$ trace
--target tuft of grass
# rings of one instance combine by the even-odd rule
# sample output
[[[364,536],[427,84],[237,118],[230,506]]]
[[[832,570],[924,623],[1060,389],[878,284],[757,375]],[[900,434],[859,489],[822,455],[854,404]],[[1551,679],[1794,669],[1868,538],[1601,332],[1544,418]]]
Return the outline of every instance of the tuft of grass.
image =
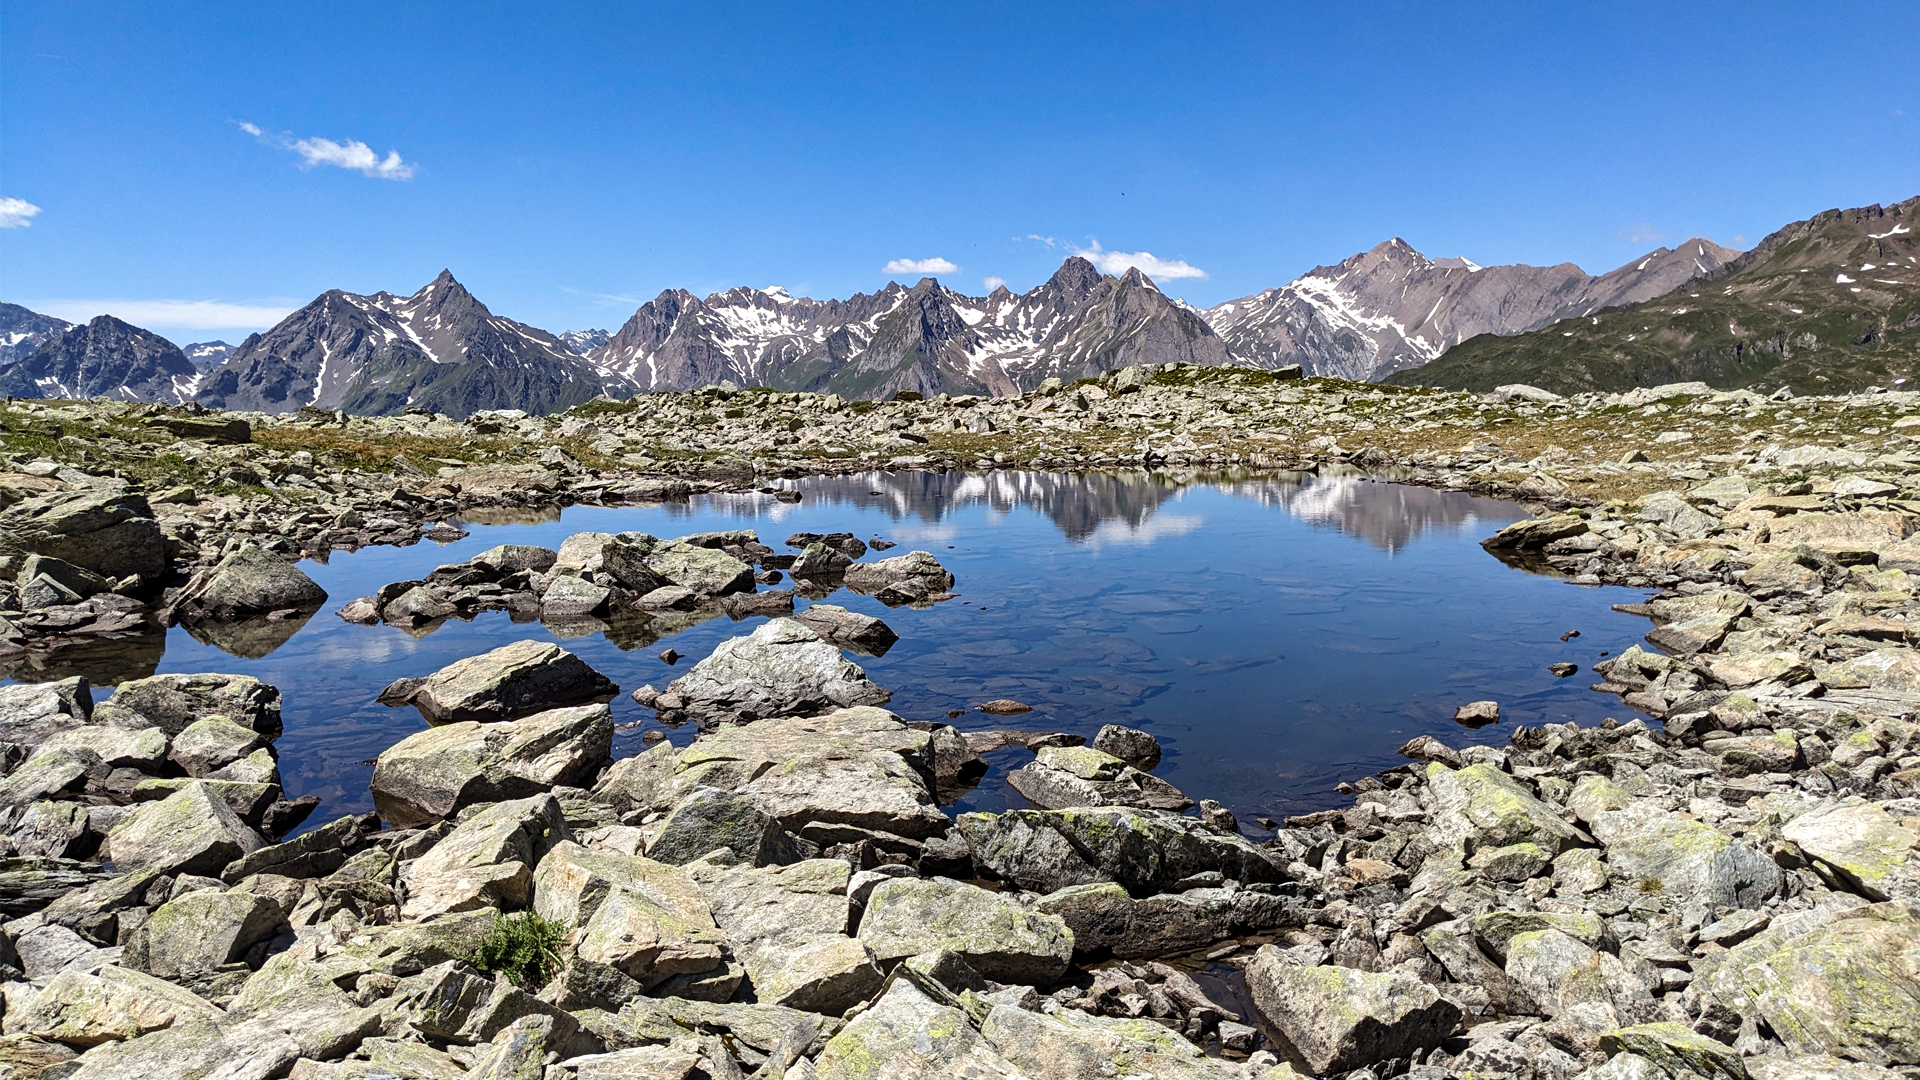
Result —
[[[480,971],[489,975],[503,973],[515,984],[530,991],[540,989],[562,965],[569,934],[565,925],[530,912],[499,916],[490,923],[486,932],[461,959]]]

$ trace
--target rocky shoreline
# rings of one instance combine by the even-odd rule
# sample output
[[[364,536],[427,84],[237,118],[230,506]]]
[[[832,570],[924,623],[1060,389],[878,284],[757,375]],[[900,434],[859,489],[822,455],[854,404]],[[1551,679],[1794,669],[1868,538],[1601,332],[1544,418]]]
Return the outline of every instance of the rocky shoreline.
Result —
[[[611,762],[610,681],[556,646],[522,642],[389,690],[433,723],[382,754],[372,782],[380,817],[342,818],[276,844],[304,815],[278,794],[276,692],[242,676],[160,676],[125,685],[97,709],[79,682],[0,687],[10,858],[1,870],[1,1077],[127,1077],[1159,1077],[1880,1077],[1919,1065],[1920,655],[1910,620],[1920,591],[1920,458],[1906,434],[1916,394],[1780,400],[1687,386],[1571,400],[1513,387],[1482,398],[1179,367],[1130,370],[1004,402],[893,402],[858,410],[805,396],[719,390],[547,419],[262,422],[249,436],[264,486],[165,499],[131,469],[16,458],[14,474],[49,482],[0,511],[11,551],[21,601],[74,565],[104,583],[83,600],[223,624],[302,611],[313,602],[281,568],[309,543],[408,541],[481,505],[656,498],[703,486],[783,488],[781,474],[894,467],[1361,466],[1410,482],[1517,497],[1539,512],[1486,541],[1495,554],[1582,580],[1651,588],[1649,643],[1599,664],[1597,686],[1659,721],[1516,728],[1506,748],[1411,741],[1408,764],[1350,785],[1353,805],[1261,827],[1156,782],[1150,735],[1110,728],[1087,745],[1041,733],[1001,733],[1036,751],[1019,788],[1038,809],[948,816],[941,794],[978,762],[976,743],[943,723],[909,723],[864,699],[831,627],[777,617],[642,701],[703,724],[695,741]],[[536,467],[467,462],[411,479],[379,528],[286,520],[297,506],[376,495],[396,472],[316,473],[312,498],[270,472],[305,452],[271,440],[299,425],[446,427],[450,445],[513,433],[553,459]],[[713,551],[764,575],[767,555],[735,538],[642,544],[630,582],[575,573],[556,601],[639,602],[676,582],[649,560],[665,548],[709,568]],[[548,602],[556,553],[502,555],[490,586]],[[533,961],[507,964],[485,949],[502,911],[517,928],[557,927]],[[532,477],[535,467],[559,480],[463,485],[465,474]],[[450,604],[423,581],[372,603],[374,618],[415,589]],[[149,563],[86,567],[93,546]],[[48,508],[84,499],[108,507],[48,518]],[[686,446],[713,431],[732,457]],[[100,525],[22,531],[26,519]]]

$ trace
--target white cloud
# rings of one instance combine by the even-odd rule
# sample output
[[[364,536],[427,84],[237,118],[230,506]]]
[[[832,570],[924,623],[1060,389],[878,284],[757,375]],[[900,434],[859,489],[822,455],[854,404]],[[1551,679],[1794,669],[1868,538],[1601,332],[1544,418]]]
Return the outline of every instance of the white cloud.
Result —
[[[41,208],[23,199],[11,197],[0,197],[0,228],[22,228],[30,226],[32,218],[41,212]]]
[[[897,258],[887,262],[882,271],[889,274],[914,274],[931,275],[956,273],[961,269],[958,265],[942,257],[935,257],[923,259]]]
[[[1057,242],[1055,238],[1032,233],[1028,233],[1024,239],[1039,242],[1050,248],[1057,246]],[[1015,237],[1016,242],[1023,238]]]
[[[1091,262],[1103,273],[1116,276],[1124,274],[1127,270],[1137,268],[1157,282],[1181,279],[1205,279],[1209,277],[1205,271],[1182,260],[1163,260],[1146,251],[1129,253],[1104,249],[1096,239],[1090,239],[1090,247],[1083,249],[1068,245],[1071,252]]]
[[[85,322],[100,314],[108,314],[134,325],[145,327],[159,326],[199,330],[260,329],[273,325],[292,312],[292,305],[242,304],[208,300],[198,301],[163,299],[55,299],[26,302],[28,308],[72,322]]]
[[[1006,279],[998,276],[989,275],[983,279],[983,286],[990,292],[1007,284]]]
[[[390,150],[383,159],[367,143],[357,140],[338,141],[318,136],[296,140],[285,134],[268,134],[252,122],[238,121],[237,125],[242,131],[267,145],[290,151],[300,156],[303,170],[323,165],[352,170],[371,178],[400,181],[410,180],[415,174],[416,166],[403,160],[397,150]]]

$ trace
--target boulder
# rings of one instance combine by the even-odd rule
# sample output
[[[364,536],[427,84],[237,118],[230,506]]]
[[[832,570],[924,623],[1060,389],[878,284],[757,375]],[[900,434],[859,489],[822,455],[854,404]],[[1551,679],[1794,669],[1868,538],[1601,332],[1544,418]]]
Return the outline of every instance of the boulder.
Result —
[[[195,617],[228,620],[286,610],[308,610],[320,607],[327,600],[327,593],[302,571],[275,552],[248,541],[221,559],[215,566],[187,586],[174,608]]]
[[[1129,959],[1157,957],[1192,951],[1239,934],[1263,933],[1302,925],[1308,919],[1300,900],[1246,889],[1200,888],[1136,899],[1117,883],[1104,882],[1066,887],[1035,900],[1032,910],[1061,917],[1073,934],[1076,956],[1084,959],[1111,956]]]
[[[1088,746],[1118,758],[1141,770],[1151,770],[1160,762],[1162,749],[1157,738],[1147,732],[1114,724],[1102,725]]]
[[[265,839],[245,824],[206,781],[193,781],[162,800],[134,805],[107,834],[106,853],[120,871],[150,869],[170,874],[218,875],[232,861],[266,845]]]
[[[1602,778],[1588,775],[1576,787],[1568,803],[1589,820],[1593,834],[1605,847],[1611,876],[1689,903],[1723,905],[1739,908],[1758,908],[1781,888],[1782,876],[1773,861],[1749,846],[1699,820],[1669,812],[1650,801],[1628,797]]]
[[[269,741],[257,732],[223,716],[212,716],[190,724],[172,739],[169,759],[190,777],[204,777],[269,745]]]
[[[795,614],[793,620],[812,630],[822,639],[835,645],[876,657],[884,655],[898,639],[896,633],[882,620],[835,605],[815,603]]]
[[[884,704],[892,694],[868,681],[863,669],[843,657],[839,649],[796,620],[781,618],[768,621],[750,634],[727,640],[667,688],[685,702],[684,710],[690,717],[706,722],[726,722],[782,716],[809,716],[844,707]]]
[[[142,496],[101,490],[55,492],[21,501],[0,512],[0,555],[26,556],[36,554],[60,559],[115,580],[129,575],[158,576],[167,568],[166,542],[147,502]]]
[[[1795,844],[1842,885],[1875,900],[1889,900],[1888,886],[1909,876],[1906,869],[1920,835],[1897,822],[1878,804],[1863,801],[1823,807],[1795,818],[1781,829],[1781,837]]]
[[[722,938],[699,886],[684,871],[647,858],[587,849],[571,842],[562,842],[544,856],[534,877],[533,910],[545,917],[579,929],[577,952],[582,959],[616,968],[648,989],[674,976],[707,972],[723,964]]]
[[[1297,964],[1273,945],[1262,946],[1245,970],[1252,1000],[1280,1042],[1279,1049],[1294,1066],[1317,1077],[1339,1073],[1433,1048],[1453,1033],[1463,1016],[1459,1008],[1425,983],[1403,972],[1376,973],[1329,965],[1310,967]]]
[[[1170,812],[1117,807],[1103,807],[1045,811],[1011,811],[999,814],[971,813],[959,815],[955,825],[970,847],[976,864],[1022,887],[1046,894],[1073,885],[1112,881],[1139,898],[1171,890],[1178,883],[1199,873],[1216,872],[1236,881],[1277,883],[1289,879],[1280,853],[1256,845],[1240,836],[1211,829],[1196,819]]]
[[[881,998],[833,1037],[812,1063],[816,1080],[949,1080],[960,1076],[982,1080],[1026,1080],[1023,1076],[978,1033],[962,1010],[935,1002],[909,980],[896,980]]]
[[[1801,513],[1789,515],[1769,523],[1768,536],[1769,545],[1797,546],[1804,545],[1822,552],[1843,564],[1873,563],[1881,549],[1890,547],[1907,538],[1913,531],[1910,516],[1898,511],[1869,509],[1843,513]]]
[[[1075,1080],[1113,1075],[1153,1078],[1157,1080],[1235,1080],[1243,1074],[1226,1063],[1209,1058],[1203,1049],[1168,1026],[1153,1019],[1094,1016],[1067,1008],[1048,1014],[1003,1004],[994,1006],[981,1025],[981,1035],[1018,1070],[1033,1080]]]
[[[844,573],[853,562],[845,553],[818,541],[806,545],[800,555],[795,558],[788,571],[796,579],[809,580],[832,579]]]
[[[559,575],[554,577],[541,597],[541,614],[543,618],[558,620],[586,618],[604,613],[608,608],[612,590],[577,577]]]
[[[82,747],[41,747],[24,763],[0,780],[0,807],[24,806],[64,794],[79,792],[91,778],[104,778],[109,770],[95,753]]]
[[[755,583],[751,566],[721,551],[677,540],[658,545],[645,558],[646,567],[671,584],[691,589],[702,596],[713,597],[732,593],[753,591]]]
[[[92,716],[94,708],[90,685],[86,677],[77,677],[46,683],[20,683],[0,687],[0,742],[26,747],[37,746],[53,733],[86,724]]]
[[[84,1048],[107,1042],[133,1039],[183,1022],[219,1020],[224,1012],[187,989],[144,973],[108,964],[93,972],[70,969],[56,974],[19,1014],[9,1010],[6,1030]]]
[[[593,790],[596,800],[609,805],[622,814],[653,806],[657,795],[671,780],[678,768],[677,749],[669,742],[661,741],[643,753],[617,761],[602,775]]]
[[[1537,798],[1517,780],[1489,763],[1477,763],[1455,770],[1435,761],[1427,765],[1427,797],[1432,804],[1433,834],[1439,843],[1462,846],[1470,853],[1482,847],[1497,848],[1529,841],[1554,854],[1577,843],[1581,836],[1578,829],[1564,821],[1553,808]]]
[[[701,786],[679,801],[659,824],[648,847],[648,857],[673,865],[682,865],[725,848],[731,855],[723,861],[745,862],[753,866],[790,862],[801,857],[801,843],[788,835],[775,817],[759,808],[751,798],[731,791]]]
[[[413,734],[381,753],[375,765],[370,787],[380,816],[398,827],[412,827],[448,817],[466,805],[530,797],[558,785],[581,786],[591,781],[610,757],[613,731],[611,713],[604,703],[545,711],[517,720],[487,723],[468,720],[445,724]]]
[[[40,747],[45,750],[80,750],[96,756],[109,768],[131,768],[150,774],[160,771],[162,763],[167,760],[170,745],[167,735],[157,727],[131,729],[102,724],[89,724],[82,726],[63,729],[48,736]],[[250,731],[249,737],[258,738]]]
[[[128,941],[124,961],[128,967],[162,978],[174,980],[209,973],[224,965],[245,959],[250,950],[289,929],[281,907],[266,896],[243,892],[207,889],[188,893],[161,905]]]
[[[556,560],[542,572],[567,573],[582,575],[598,572],[603,566],[603,553],[608,541],[613,540],[613,534],[598,532],[582,532],[569,535],[561,544],[556,554]],[[644,536],[644,534],[622,534],[626,536]]]
[[[478,553],[467,560],[470,565],[486,567],[501,577],[523,571],[543,573],[553,568],[558,557],[553,549],[530,545],[502,544]]]
[[[1920,1065],[1920,919],[1904,904],[1877,904],[1842,910],[1826,907],[1782,921],[1717,958],[1696,982],[1739,1016],[1757,1015],[1794,1054],[1829,1054],[1882,1066]]]
[[[1627,1027],[1602,1034],[1599,1039],[1600,1052],[1609,1055],[1632,1055],[1648,1062],[1664,1076],[1694,1075],[1715,1080],[1748,1080],[1748,1070],[1742,1055],[1737,1049],[1695,1032],[1682,1024],[1671,1022],[1655,1022]]]
[[[206,673],[158,675],[122,683],[96,711],[96,722],[129,728],[158,727],[170,737],[182,733],[191,723],[212,716],[222,716],[273,740],[282,733],[279,690],[250,676]]]
[[[1119,758],[1088,746],[1042,746],[1035,761],[1009,774],[1008,781],[1032,806],[1043,809],[1101,806],[1127,806],[1166,810],[1184,810],[1194,802],[1165,781],[1132,767]]]
[[[855,563],[845,571],[845,584],[857,592],[875,595],[884,602],[897,603],[917,602],[948,592],[953,588],[956,579],[929,552],[915,550],[907,554],[867,563]]]
[[[850,866],[842,859],[815,859],[780,867],[756,868],[696,866],[692,871],[712,907],[713,916],[752,981],[756,1001],[837,1016],[854,1004],[866,1002],[881,987],[882,975],[865,943],[848,936]]]
[[[467,721],[488,722],[510,720],[555,708],[605,700],[619,691],[617,686],[578,657],[553,643],[525,640],[457,661],[430,674],[410,699],[433,724]]]
[[[489,907],[512,910],[526,907],[533,897],[533,868],[552,846],[571,838],[558,801],[548,794],[495,804],[475,813],[402,871],[401,881],[406,893],[401,915],[410,920]]]
[[[982,976],[999,981],[1046,986],[1066,972],[1073,953],[1073,936],[1059,917],[1025,909],[1012,899],[965,883],[943,879],[926,880],[903,878],[880,882],[872,891],[859,927],[859,936],[882,966],[919,953],[945,949],[960,955]]]
[[[946,831],[951,823],[939,809],[929,779],[933,757],[929,734],[909,728],[896,716],[875,707],[842,709],[819,717],[787,718],[721,727],[678,754],[676,775],[654,796],[670,804],[700,785],[738,792],[799,837],[824,845],[855,840],[876,832],[917,841]]]

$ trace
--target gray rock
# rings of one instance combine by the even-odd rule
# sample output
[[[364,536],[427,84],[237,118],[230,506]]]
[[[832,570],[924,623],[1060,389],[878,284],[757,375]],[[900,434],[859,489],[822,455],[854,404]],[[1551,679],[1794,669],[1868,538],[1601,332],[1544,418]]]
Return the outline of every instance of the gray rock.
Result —
[[[682,699],[688,716],[704,721],[732,721],[782,716],[809,716],[844,707],[883,704],[892,697],[889,691],[870,683],[861,667],[844,658],[837,647],[822,640],[814,631],[792,619],[772,619],[748,635],[727,640],[667,688]]]
[[[93,752],[84,748],[42,748],[0,782],[0,806],[23,806],[66,793],[79,792],[91,777],[104,777],[109,770]]]
[[[554,577],[541,598],[541,614],[544,619],[573,619],[584,618],[603,613],[607,610],[611,594],[609,589],[572,576],[560,575]]]
[[[162,800],[135,805],[112,829],[105,844],[110,858],[120,870],[150,869],[172,874],[218,875],[232,861],[266,845],[265,839],[242,821],[207,781],[193,781]]]
[[[1328,965],[1308,967],[1295,964],[1275,946],[1262,946],[1245,971],[1253,1002],[1279,1039],[1284,1056],[1295,1066],[1316,1076],[1338,1073],[1435,1047],[1455,1031],[1463,1015],[1432,987],[1402,972],[1375,973]]]
[[[140,496],[96,490],[54,492],[26,499],[0,512],[0,556],[38,554],[63,560],[109,578],[121,578],[129,575],[156,576],[165,572],[167,561],[165,540],[146,500]]]
[[[44,982],[69,967],[87,968],[111,955],[93,944],[68,927],[55,924],[44,924],[16,932],[13,944],[20,968],[31,981]]]
[[[788,570],[796,579],[829,579],[843,574],[854,562],[847,555],[819,541],[807,545]]]
[[[1002,1004],[994,1006],[981,1025],[981,1035],[1017,1069],[1034,1080],[1076,1080],[1112,1075],[1150,1076],[1157,1080],[1234,1080],[1243,1075],[1227,1063],[1209,1058],[1204,1050],[1164,1024],[1145,1017],[1135,1019],[1088,1015],[1068,1008],[1047,1014]],[[1126,1072],[1109,1072],[1122,1062]]]
[[[471,557],[467,563],[477,566],[484,566],[503,576],[522,571],[543,573],[553,568],[558,557],[553,549],[530,545],[503,544],[490,548]]]
[[[1069,886],[1037,899],[1032,910],[1062,917],[1073,934],[1077,958],[1097,958],[1109,955],[1130,960],[1189,952],[1242,933],[1262,933],[1303,923],[1306,918],[1299,901],[1244,889],[1202,888],[1136,899],[1115,882]]]
[[[647,858],[586,849],[575,843],[561,842],[545,855],[534,878],[533,908],[544,917],[580,929],[576,948],[580,958],[614,967],[649,989],[671,977],[711,971],[723,964],[722,938],[710,908],[696,882],[682,870]]]
[[[803,856],[803,843],[787,835],[776,818],[760,809],[750,798],[730,791],[705,786],[696,788],[673,807],[659,824],[647,851],[648,857],[671,865],[681,865],[723,849],[730,851],[730,861],[756,866],[791,862]]]
[[[1114,881],[1138,898],[1166,891],[1184,879],[1209,871],[1240,882],[1281,882],[1288,877],[1279,853],[1257,846],[1242,837],[1213,830],[1194,819],[1170,812],[1113,807],[1042,811],[1012,811],[1000,814],[960,814],[955,825],[970,847],[977,864],[1022,887],[1041,892],[1053,892],[1070,885]]]
[[[514,643],[445,666],[428,677],[410,700],[431,722],[442,724],[463,721],[492,722],[519,718],[550,709],[603,700],[618,692],[618,686],[571,653],[552,643],[529,640]]]
[[[946,949],[960,955],[985,978],[1002,981],[1047,986],[1065,973],[1073,953],[1073,936],[1059,917],[1025,909],[1009,898],[964,883],[943,879],[895,879],[879,883],[870,894],[858,934],[882,966],[924,952]]]
[[[591,781],[610,757],[613,729],[611,714],[606,704],[596,704],[544,711],[518,720],[489,723],[461,720],[413,734],[382,753],[376,761],[370,788],[381,816],[398,827],[411,827],[446,818],[466,805],[530,797],[558,785],[578,786]]]
[[[639,533],[623,533],[616,536],[607,537],[601,548],[600,559],[606,574],[623,587],[635,593],[646,594],[670,585],[669,580],[646,563],[659,542],[650,535]]]
[[[553,845],[571,839],[558,801],[548,794],[525,799],[494,804],[468,818],[400,873],[406,895],[402,905],[402,916],[415,921],[442,914],[488,908],[511,910],[527,907],[533,895],[533,868]]]
[[[857,563],[847,568],[845,575],[846,585],[858,592],[880,595],[884,601],[889,593],[899,602],[919,600],[950,591],[955,583],[954,576],[941,565],[930,552],[916,550],[907,554],[866,563]]]
[[[45,683],[22,683],[0,687],[0,741],[28,747],[39,745],[51,734],[87,723],[93,712],[93,701],[89,683],[83,676]]]
[[[328,594],[307,575],[278,554],[249,541],[225,556],[220,562],[188,585],[174,607],[195,617],[228,620],[292,609],[307,610],[317,608],[325,602]]]
[[[848,936],[850,866],[843,859],[816,859],[781,867],[724,869],[698,865],[691,870],[712,907],[713,917],[750,976],[757,1001],[836,1016],[854,1004],[866,1002],[881,987],[882,975],[864,942]]]
[[[656,546],[646,557],[646,566],[669,583],[691,589],[703,596],[711,597],[754,590],[755,584],[752,567],[723,552],[677,540]]]
[[[816,1080],[950,1080],[961,1077],[1019,1080],[1023,1076],[976,1031],[963,1011],[935,1002],[909,980],[896,980],[881,998],[833,1037],[812,1064]]]
[[[897,634],[883,621],[836,605],[815,603],[795,614],[793,620],[812,630],[821,638],[830,643],[874,656],[884,655],[897,640]]]
[[[1160,762],[1162,749],[1157,739],[1147,732],[1114,724],[1103,725],[1089,744],[1092,748],[1114,756],[1142,770],[1151,770]]]
[[[1010,773],[1007,781],[1036,808],[1045,809],[1102,806],[1126,806],[1166,810],[1184,810],[1194,802],[1165,781],[1126,764],[1122,759],[1090,747],[1046,747],[1039,750],[1037,760]]]
[[[148,773],[159,772],[161,764],[168,758],[169,742],[166,734],[157,727],[131,729],[103,724],[88,724],[83,726],[67,728],[50,735],[42,745],[43,749],[78,749],[94,755],[110,768],[131,768]]]
[[[220,1009],[186,989],[144,973],[109,964],[91,972],[70,969],[56,974],[20,1014],[9,1013],[6,1030],[84,1048],[107,1042],[132,1039],[185,1022],[219,1020],[224,1014]]]
[[[250,950],[289,929],[281,908],[268,897],[242,892],[205,890],[186,894],[161,905],[128,941],[124,962],[130,968],[170,980],[209,973],[226,964],[246,959]]]
[[[223,716],[272,740],[282,733],[279,690],[248,676],[207,673],[158,675],[121,684],[96,711],[96,722],[131,728],[158,727],[171,737],[180,734],[191,723],[210,716]]]
[[[190,777],[204,777],[269,745],[269,741],[253,730],[223,716],[213,716],[192,723],[173,738],[169,758]]]

